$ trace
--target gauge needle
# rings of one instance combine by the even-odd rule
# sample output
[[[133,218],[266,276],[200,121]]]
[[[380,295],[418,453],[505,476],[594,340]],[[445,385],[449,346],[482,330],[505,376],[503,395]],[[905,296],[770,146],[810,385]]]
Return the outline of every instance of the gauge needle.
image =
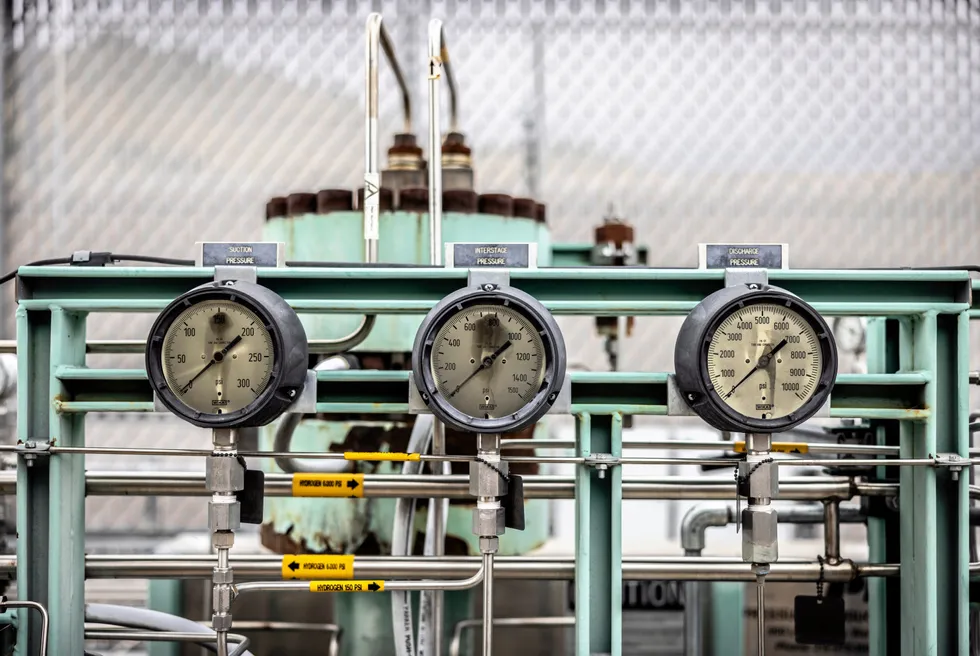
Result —
[[[239,334],[220,351],[216,353],[212,359],[187,383],[181,391],[181,395],[187,392],[195,381],[207,371],[215,364],[221,361],[231,348],[232,348],[243,338]]]
[[[754,373],[759,370],[767,367],[775,354],[787,344],[786,339],[783,339],[767,354],[762,355],[755,367],[748,372],[725,396],[726,399],[732,396],[733,393]]]
[[[484,359],[476,370],[460,383],[457,386],[448,396],[447,398],[451,398],[459,392],[462,386],[468,382],[478,374],[483,371],[489,368],[494,362],[505,350],[511,346],[511,342],[508,340],[489,356]]]

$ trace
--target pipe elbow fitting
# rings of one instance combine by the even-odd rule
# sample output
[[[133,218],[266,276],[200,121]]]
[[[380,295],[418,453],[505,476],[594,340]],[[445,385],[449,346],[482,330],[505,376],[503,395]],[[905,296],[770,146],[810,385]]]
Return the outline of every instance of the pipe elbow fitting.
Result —
[[[680,530],[682,547],[686,553],[693,552],[701,552],[705,547],[705,532],[708,527],[715,526],[726,526],[734,520],[732,508],[725,506],[698,505],[691,508],[685,515],[682,521]]]

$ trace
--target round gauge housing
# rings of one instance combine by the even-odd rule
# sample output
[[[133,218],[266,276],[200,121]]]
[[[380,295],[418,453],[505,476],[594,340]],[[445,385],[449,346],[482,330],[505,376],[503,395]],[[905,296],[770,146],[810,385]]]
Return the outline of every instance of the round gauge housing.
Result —
[[[531,296],[512,287],[465,288],[451,294],[438,303],[423,320],[416,337],[413,353],[413,377],[422,399],[436,417],[452,428],[463,432],[500,433],[517,431],[534,423],[551,408],[564,381],[566,366],[566,350],[561,332],[550,313]]]
[[[826,403],[837,375],[838,359],[833,333],[823,318],[810,306],[788,291],[768,285],[747,284],[725,288],[706,297],[690,314],[682,325],[675,347],[675,367],[677,387],[690,407],[709,424],[722,431],[773,433],[787,430],[809,419]]]
[[[197,426],[208,428],[229,428],[262,426],[277,418],[297,399],[305,384],[308,361],[308,344],[305,331],[297,315],[281,297],[265,287],[246,281],[220,281],[202,285],[177,298],[158,316],[149,333],[146,352],[146,369],[150,383],[162,404],[176,415]]]

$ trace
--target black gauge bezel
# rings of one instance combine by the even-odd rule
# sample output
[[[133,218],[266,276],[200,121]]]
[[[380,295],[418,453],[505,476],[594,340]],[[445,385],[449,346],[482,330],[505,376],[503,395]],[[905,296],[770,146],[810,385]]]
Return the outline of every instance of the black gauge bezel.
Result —
[[[225,280],[206,283],[187,292],[170,303],[157,317],[149,333],[145,355],[145,364],[149,383],[160,402],[175,415],[196,426],[204,428],[234,428],[263,426],[280,416],[300,395],[305,387],[308,362],[308,342],[304,328],[294,310],[279,296],[265,287],[246,281]],[[240,410],[220,415],[200,412],[187,405],[170,389],[163,371],[162,358],[166,334],[178,316],[192,306],[209,301],[226,301],[242,306],[259,317],[271,337],[274,357],[268,385],[257,398]]]
[[[413,348],[413,379],[423,401],[433,414],[446,425],[458,431],[482,433],[504,433],[518,431],[538,421],[553,405],[565,380],[567,357],[561,330],[548,310],[530,295],[510,286],[495,286],[489,290],[481,286],[461,289],[447,296],[432,308],[420,325]],[[472,417],[453,407],[439,391],[431,369],[431,357],[436,336],[449,319],[465,308],[480,304],[499,305],[515,311],[522,315],[540,335],[545,353],[545,370],[542,384],[530,402],[516,412],[505,417],[490,419]]]
[[[811,418],[828,402],[838,371],[838,353],[832,330],[824,318],[803,300],[786,290],[769,285],[743,284],[719,290],[705,298],[688,316],[681,327],[675,347],[675,377],[679,391],[690,408],[709,424],[718,430],[749,433],[776,433],[788,430]],[[746,306],[760,303],[771,303],[783,306],[799,314],[814,330],[821,350],[823,363],[814,393],[800,408],[784,417],[769,419],[760,419],[748,417],[734,410],[724,402],[714,389],[709,378],[707,359],[712,336],[721,324],[733,313]]]

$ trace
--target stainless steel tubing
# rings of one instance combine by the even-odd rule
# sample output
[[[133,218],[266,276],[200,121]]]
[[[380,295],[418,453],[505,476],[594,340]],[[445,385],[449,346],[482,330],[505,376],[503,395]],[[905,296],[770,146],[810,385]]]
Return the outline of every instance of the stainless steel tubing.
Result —
[[[191,472],[139,472],[89,471],[86,475],[86,489],[89,496],[208,496],[203,473]],[[366,475],[364,481],[364,496],[379,498],[432,498],[471,499],[467,475]],[[623,481],[623,499],[666,499],[727,500],[735,498],[734,482],[722,479],[692,481],[684,476],[648,478]],[[779,500],[820,500],[833,498],[845,500],[857,495],[880,496],[896,496],[898,484],[876,483],[852,483],[850,479],[838,477],[818,478],[795,477],[781,480],[779,486]],[[524,485],[526,498],[574,499],[574,481],[572,477],[552,476],[527,476]],[[265,481],[266,496],[287,497],[292,495],[292,475],[267,473]],[[0,493],[10,495],[16,493],[16,472],[0,472]]]
[[[493,608],[494,552],[484,552],[482,556],[483,557],[482,568],[484,572],[483,589],[483,606],[482,610],[483,622],[482,632],[483,636],[483,645],[482,652],[483,656],[492,656],[493,618]]]
[[[839,562],[840,558],[840,535],[841,511],[838,500],[824,500],[823,515],[825,550],[825,556],[828,562],[833,563]]]
[[[765,592],[764,577],[759,575],[756,587],[757,589],[757,638],[758,656],[765,656]]]
[[[467,589],[479,583],[483,574],[480,557],[358,557],[354,565],[354,578],[386,580],[385,589],[419,589],[428,581],[436,585],[426,589],[448,589],[440,586],[450,583],[457,589]],[[201,578],[211,575],[215,557],[196,556],[90,555],[86,559],[86,578]],[[750,565],[732,558],[690,557],[632,557],[623,560],[623,578],[629,580],[656,580],[659,576],[683,580],[712,580],[755,581]],[[569,580],[574,577],[574,557],[536,557],[496,556],[494,560],[494,577],[510,580]],[[837,582],[849,581],[856,577],[875,577],[898,575],[898,564],[864,564],[843,560],[837,565],[824,564],[825,580]],[[254,556],[247,558],[233,558],[230,563],[243,578],[278,578],[281,574],[282,556]],[[785,560],[772,565],[771,579],[781,581],[817,581],[821,568],[817,562]],[[269,585],[274,589],[308,589],[308,580],[275,583],[253,582],[238,584],[239,591]],[[388,581],[388,579],[423,579],[427,581]],[[970,571],[980,571],[980,563],[973,563]]]
[[[563,628],[575,626],[575,616],[558,616],[556,617],[531,617],[509,618],[498,618],[493,620],[493,627],[536,628],[545,628],[556,627]],[[460,656],[462,636],[465,630],[483,626],[483,621],[478,619],[461,620],[455,625],[449,651],[449,656]]]
[[[430,254],[430,265],[442,266],[442,170],[439,83],[443,69],[446,69],[452,101],[455,107],[455,85],[450,74],[443,25],[439,19],[431,19],[428,29],[428,48],[429,64],[428,87],[428,108],[429,112],[428,141],[429,154],[428,171],[429,202]]]
[[[327,656],[340,656],[340,637],[343,633],[341,628],[334,624],[303,623],[297,622],[262,621],[237,621],[233,624],[237,630],[255,632],[272,632],[279,631],[302,632],[321,632],[330,633],[330,640],[327,650]],[[210,626],[210,621],[201,621],[201,625]]]
[[[481,563],[477,569],[476,573],[464,579],[447,578],[440,580],[385,580],[384,585],[385,591],[413,591],[428,590],[459,591],[471,589],[482,582],[484,577],[484,568]],[[247,582],[233,585],[235,599],[245,593],[259,591],[273,592],[278,591],[310,591],[310,581],[279,581],[277,582]]]
[[[374,263],[378,261],[379,220],[380,216],[380,145],[378,132],[379,98],[379,70],[380,50],[384,52],[401,90],[405,117],[404,132],[411,133],[411,106],[409,89],[397,60],[391,40],[382,22],[382,16],[378,13],[371,13],[366,20],[366,113],[365,118],[366,140],[365,144],[364,219],[365,262]]]
[[[49,616],[47,610],[42,604],[33,601],[23,600],[9,601],[5,596],[0,598],[0,608],[21,608],[35,610],[41,615],[41,632],[38,656],[47,656],[49,631]]]
[[[162,631],[135,631],[123,629],[118,630],[112,629],[85,629],[85,638],[93,640],[123,640],[147,642],[189,642],[203,645],[214,644],[217,637],[213,634],[189,633]],[[229,640],[237,644],[236,650],[232,652],[232,656],[248,646],[249,638],[239,634],[227,634]]]

